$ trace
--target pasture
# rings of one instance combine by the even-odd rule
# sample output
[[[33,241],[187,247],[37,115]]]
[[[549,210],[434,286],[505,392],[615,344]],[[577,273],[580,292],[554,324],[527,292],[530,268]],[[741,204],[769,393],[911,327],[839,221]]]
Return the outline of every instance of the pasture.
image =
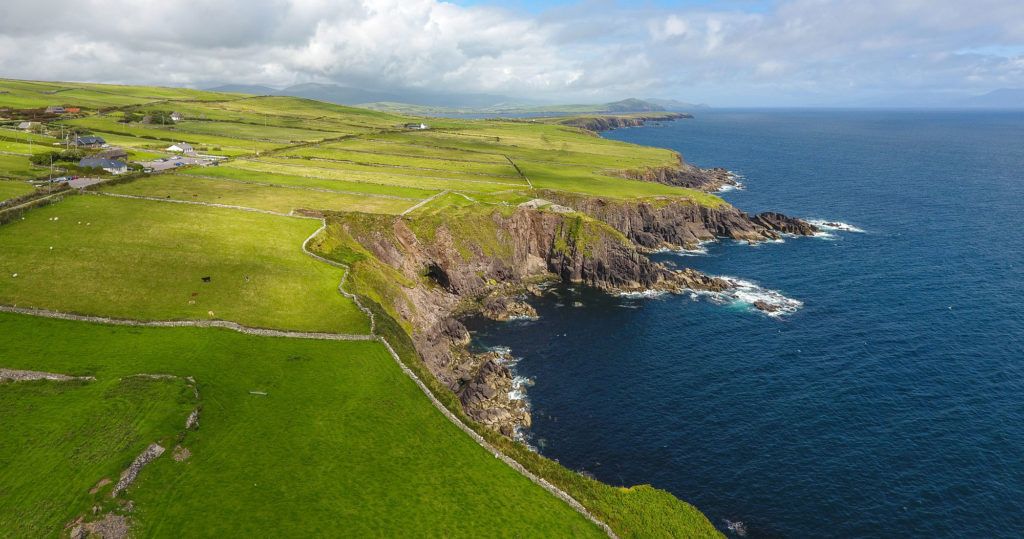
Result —
[[[322,341],[248,336],[227,330],[187,328],[127,328],[0,314],[0,366],[96,377],[93,382],[19,382],[0,385],[0,419],[5,427],[0,443],[0,525],[17,536],[57,536],[63,525],[95,504],[110,507],[110,485],[91,495],[88,491],[103,478],[114,479],[147,444],[158,440],[170,446],[165,454],[148,465],[123,496],[136,504],[131,514],[134,536],[414,536],[426,533],[456,537],[476,537],[480,535],[599,537],[601,532],[572,509],[488,453],[443,417],[377,342]],[[199,429],[185,431],[183,421],[196,400],[178,381],[132,381],[129,377],[144,372],[194,377],[200,396]],[[192,453],[181,463],[171,458],[171,447],[179,443]]]
[[[23,218],[0,229],[0,304],[110,317],[146,320],[227,320],[254,327],[345,333],[368,333],[368,321],[352,301],[339,294],[337,288],[344,271],[315,260],[301,251],[303,240],[319,228],[319,221],[200,206],[84,195],[71,197],[60,203],[31,211]]]

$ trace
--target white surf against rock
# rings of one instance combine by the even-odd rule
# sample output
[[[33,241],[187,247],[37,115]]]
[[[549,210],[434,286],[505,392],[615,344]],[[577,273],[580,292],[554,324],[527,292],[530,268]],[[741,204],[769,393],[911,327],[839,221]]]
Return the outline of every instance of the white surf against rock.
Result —
[[[803,302],[787,297],[778,291],[764,288],[753,282],[729,276],[718,276],[730,283],[730,288],[721,292],[712,293],[708,294],[712,301],[741,305],[760,311],[769,316],[778,317],[791,314],[803,307]]]
[[[865,233],[866,231],[858,227],[844,222],[838,221],[819,219],[806,219],[807,222],[826,232],[836,231],[856,233]]]

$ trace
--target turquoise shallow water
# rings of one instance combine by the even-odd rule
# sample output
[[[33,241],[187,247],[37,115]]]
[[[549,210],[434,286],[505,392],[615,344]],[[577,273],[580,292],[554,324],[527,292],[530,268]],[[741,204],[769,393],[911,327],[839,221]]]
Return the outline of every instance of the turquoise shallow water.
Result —
[[[749,300],[772,291],[803,303],[794,313],[773,319],[751,309],[747,302],[706,297],[613,298],[587,290],[563,288],[535,302],[543,322],[472,323],[479,346],[506,346],[520,359],[515,370],[535,383],[526,389],[535,413],[530,438],[542,453],[613,484],[651,483],[695,504],[726,532],[729,522],[743,522],[749,537],[1020,536],[1024,531],[1024,140],[1024,115],[1017,113],[849,111],[707,111],[692,120],[610,132],[608,138],[673,148],[700,166],[723,166],[743,175],[746,189],[722,195],[745,211],[777,210],[801,217],[843,221],[864,230],[752,247],[728,242],[711,244],[698,256],[658,255],[658,259],[752,282]]]

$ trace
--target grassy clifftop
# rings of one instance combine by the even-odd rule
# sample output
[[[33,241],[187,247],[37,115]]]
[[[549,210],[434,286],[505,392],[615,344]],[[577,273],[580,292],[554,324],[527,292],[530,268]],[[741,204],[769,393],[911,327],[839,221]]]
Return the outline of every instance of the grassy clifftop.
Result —
[[[586,199],[720,207],[721,199],[701,191],[623,177],[626,171],[678,166],[675,152],[609,141],[556,122],[420,119],[287,97],[260,97],[172,88],[0,80],[0,223],[0,305],[141,321],[224,322],[255,328],[367,336],[370,319],[337,289],[344,271],[304,254],[303,243],[328,215],[327,230],[308,242],[311,249],[352,267],[346,286],[377,314],[376,334],[385,337],[446,405],[468,423],[454,394],[427,371],[411,338],[414,329],[404,314],[418,308],[409,291],[432,285],[423,273],[401,271],[365,246],[366,236],[399,243],[407,230],[426,243],[450,241],[453,258],[508,263],[511,250],[497,223],[514,218],[520,204],[548,192]],[[331,535],[341,529],[362,535],[437,535],[588,536],[601,531],[564,503],[487,453],[434,409],[377,341],[325,341],[244,335],[208,328],[120,328],[77,321],[43,321],[23,315],[0,314],[0,367],[96,376],[93,382],[11,382],[2,423],[19,428],[0,434],[0,494],[0,523],[26,536],[60,536],[74,518],[94,519],[91,506],[127,517],[141,536],[249,532],[277,535]],[[647,487],[615,488],[577,474],[483,428],[481,435],[538,475],[567,491],[621,536],[713,536],[715,531],[699,511],[664,492]],[[166,172],[115,177],[105,171],[80,169],[67,152],[68,140],[94,134],[147,167],[171,157],[170,144],[188,142],[210,166],[170,166]],[[186,432],[174,422],[184,404],[175,385],[124,389],[119,380],[131,374],[156,372],[197,379],[203,411],[200,431]],[[191,459],[176,462],[167,454],[146,467],[122,498],[136,505],[112,501],[109,490],[88,491],[102,478],[114,478],[153,440],[188,446]],[[629,242],[605,223],[581,214],[561,230],[562,250],[587,249],[601,241]],[[66,173],[104,180],[83,193],[52,198],[33,185]],[[27,458],[48,474],[47,480],[29,486],[18,463]],[[88,425],[107,394],[123,400],[100,424]],[[40,420],[53,427],[31,444],[20,443]],[[91,428],[125,434],[121,445],[91,435]],[[111,148],[83,148],[86,156]],[[405,128],[424,120],[430,129]],[[41,516],[24,521],[25,510]]]

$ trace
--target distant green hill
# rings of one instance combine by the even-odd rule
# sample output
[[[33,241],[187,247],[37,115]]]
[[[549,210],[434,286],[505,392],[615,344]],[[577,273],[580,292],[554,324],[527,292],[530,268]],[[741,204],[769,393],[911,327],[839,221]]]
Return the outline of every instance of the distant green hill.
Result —
[[[704,105],[695,105],[674,100],[629,98],[608,103],[588,104],[538,105],[502,104],[485,107],[451,107],[429,106],[401,102],[385,101],[363,103],[356,106],[374,110],[399,114],[436,115],[441,116],[452,114],[484,114],[505,115],[528,114],[598,114],[607,113],[612,114],[641,112],[686,111],[707,107]]]

